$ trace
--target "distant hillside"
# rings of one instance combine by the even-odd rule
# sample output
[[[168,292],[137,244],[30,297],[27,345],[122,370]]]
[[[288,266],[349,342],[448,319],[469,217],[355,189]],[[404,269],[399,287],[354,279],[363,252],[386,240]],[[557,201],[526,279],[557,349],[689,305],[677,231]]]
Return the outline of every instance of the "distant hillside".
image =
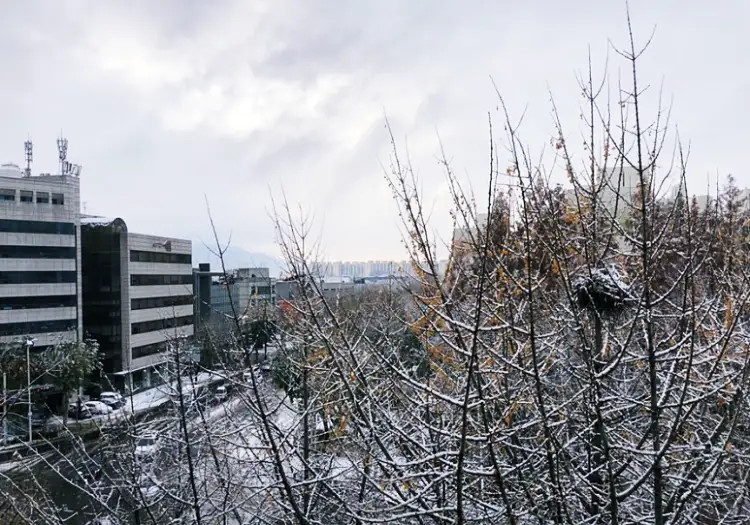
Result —
[[[279,276],[284,267],[284,262],[274,257],[261,253],[249,252],[241,248],[230,246],[226,251],[224,255],[224,263],[227,269],[247,267],[269,267],[271,276]],[[218,272],[221,268],[221,264],[218,258],[200,241],[193,241],[193,266],[197,267],[198,264],[207,262],[211,264],[211,269]]]

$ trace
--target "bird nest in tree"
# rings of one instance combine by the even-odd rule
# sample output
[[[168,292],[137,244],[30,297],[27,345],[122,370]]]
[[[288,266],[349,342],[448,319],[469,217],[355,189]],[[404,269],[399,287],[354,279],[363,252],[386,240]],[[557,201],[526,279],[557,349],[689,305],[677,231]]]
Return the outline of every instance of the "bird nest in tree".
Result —
[[[598,268],[591,271],[584,270],[585,274],[575,278],[572,284],[577,303],[580,308],[596,312],[600,314],[615,314],[622,310],[631,300],[628,283],[624,281],[617,269],[613,267],[607,268]]]

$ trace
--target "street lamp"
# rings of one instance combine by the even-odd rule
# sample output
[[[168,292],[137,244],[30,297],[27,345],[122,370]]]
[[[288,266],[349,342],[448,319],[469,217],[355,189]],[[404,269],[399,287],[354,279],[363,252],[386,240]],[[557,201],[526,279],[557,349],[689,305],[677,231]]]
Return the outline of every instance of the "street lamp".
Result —
[[[7,441],[8,437],[7,432],[8,432],[7,419],[7,407],[8,403],[7,394],[7,375],[4,366],[3,371],[3,446],[7,445]]]
[[[29,443],[31,443],[33,434],[32,429],[32,410],[31,387],[30,362],[30,350],[34,345],[34,340],[31,338],[27,338],[25,342],[26,349],[27,371],[27,388],[28,410],[27,414],[28,420],[28,437]]]

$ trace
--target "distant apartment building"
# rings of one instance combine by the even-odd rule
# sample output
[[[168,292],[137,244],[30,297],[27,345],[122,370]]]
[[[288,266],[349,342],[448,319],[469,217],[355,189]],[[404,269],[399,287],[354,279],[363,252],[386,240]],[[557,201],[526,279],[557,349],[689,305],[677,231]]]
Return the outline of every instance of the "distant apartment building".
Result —
[[[80,190],[79,179],[76,174],[56,175],[43,174],[35,175],[13,164],[0,165],[0,306],[0,343],[8,343],[31,337],[36,350],[46,349],[63,340],[75,340],[81,336],[82,326],[80,281],[81,277],[81,245],[79,212]]]
[[[321,277],[349,277],[355,279],[371,277],[383,277],[403,275],[410,273],[411,265],[409,261],[389,261],[382,260],[378,261],[334,261],[322,263],[318,265],[320,269],[319,273]]]
[[[192,254],[191,241],[129,232],[124,220],[85,216],[81,219],[83,324],[84,331],[99,341],[104,370],[117,387],[135,390],[146,388],[160,381],[160,371],[166,360],[166,348],[177,341],[188,341],[193,334],[194,312]]]

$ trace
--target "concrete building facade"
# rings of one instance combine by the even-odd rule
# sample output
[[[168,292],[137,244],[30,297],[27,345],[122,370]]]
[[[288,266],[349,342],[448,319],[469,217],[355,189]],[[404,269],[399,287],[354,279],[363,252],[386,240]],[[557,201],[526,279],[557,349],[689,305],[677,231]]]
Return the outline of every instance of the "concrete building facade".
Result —
[[[10,343],[31,337],[36,350],[44,350],[62,341],[79,339],[82,332],[81,258],[80,215],[80,179],[74,175],[33,175],[12,164],[4,164],[0,169],[0,343]]]
[[[160,368],[165,364],[167,346],[193,337],[194,307],[191,241],[129,232],[124,221],[117,219],[112,220],[99,217],[83,217],[81,221],[82,238],[83,296],[83,329],[99,341],[103,356],[104,370],[119,388],[137,390],[147,388],[160,381]]]
[[[232,271],[227,280],[217,280],[212,283],[210,303],[212,311],[216,312],[221,315],[232,316],[235,311],[238,316],[246,315],[249,311],[265,304],[275,304],[275,286],[276,280],[270,277],[270,268],[259,267],[257,268],[240,268]]]

